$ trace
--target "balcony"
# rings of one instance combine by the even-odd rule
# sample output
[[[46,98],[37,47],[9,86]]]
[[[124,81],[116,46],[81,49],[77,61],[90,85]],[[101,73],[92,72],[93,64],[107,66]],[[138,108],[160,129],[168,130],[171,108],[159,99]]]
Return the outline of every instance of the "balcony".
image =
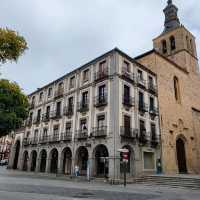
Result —
[[[72,139],[72,132],[67,131],[63,133],[62,132],[61,139],[63,141],[71,141]]]
[[[124,67],[122,67],[122,77],[132,82],[135,82],[134,73],[128,72],[126,68]]]
[[[123,95],[122,99],[123,97],[122,101],[123,99],[123,104],[128,107],[130,107],[134,106],[134,98],[130,96],[127,96]]]
[[[148,91],[153,94],[157,94],[157,86],[154,84],[150,82],[148,84]]]
[[[37,117],[33,119],[33,124],[37,124],[38,125],[39,124],[41,120],[40,121],[40,116]]]
[[[86,102],[82,102],[84,101],[78,103],[78,110],[77,108],[78,112],[87,112],[89,109],[89,102],[88,101]]]
[[[120,127],[120,136],[123,138],[131,139],[135,139],[137,135],[138,130],[136,129],[135,129],[128,127]]]
[[[38,143],[38,138],[36,137],[31,138],[29,140],[29,144],[33,145],[37,145]]]
[[[154,118],[159,115],[157,114],[159,113],[157,108],[155,107],[150,107],[149,109],[149,113],[152,118]]]
[[[42,121],[44,122],[48,122],[50,119],[50,113],[46,113],[42,115]]]
[[[32,124],[32,119],[27,119],[25,123],[25,127],[26,126],[30,127]]]
[[[94,103],[95,107],[99,107],[106,106],[108,102],[108,100],[107,95],[100,95],[102,96],[99,95],[94,98]]]
[[[143,145],[147,144],[148,140],[148,138],[146,130],[142,130],[144,131],[140,131],[139,136],[138,140],[139,138],[139,142],[142,146]]]
[[[44,144],[49,142],[49,136],[47,135],[45,136],[43,136],[39,138],[39,142],[40,144]]]
[[[146,88],[146,80],[145,80],[142,78],[138,77],[137,80],[137,84],[139,87]]]
[[[157,147],[160,141],[160,137],[154,132],[155,133],[150,133],[151,137],[150,138],[151,146],[153,147]]]
[[[24,138],[23,141],[22,145],[23,143],[23,146],[28,146],[29,144],[29,138]]]
[[[99,72],[94,73],[94,80],[97,81],[98,81],[108,78],[109,74],[108,76],[109,73],[108,72],[108,67],[102,71],[97,71]]]
[[[49,135],[49,143],[55,143],[60,141],[59,134],[52,134],[54,135]]]
[[[35,104],[36,103],[32,102],[29,107],[29,109],[34,109],[35,108]]]
[[[144,103],[139,103],[139,107],[138,108],[139,112],[143,113],[148,112],[148,105]]]
[[[80,130],[76,131],[75,139],[76,138],[78,140],[87,140],[88,136],[88,131],[86,130]]]
[[[96,138],[101,137],[106,137],[107,135],[107,126],[102,126],[100,127],[94,127],[92,132],[92,136]]]
[[[71,106],[64,107],[63,114],[66,116],[72,116],[74,112],[74,105],[69,105]]]
[[[64,92],[64,88],[60,88],[56,90],[54,94],[54,97],[55,99],[63,97]]]
[[[52,111],[50,114],[50,118],[53,119],[60,119],[62,117],[61,112],[56,110],[57,111]]]

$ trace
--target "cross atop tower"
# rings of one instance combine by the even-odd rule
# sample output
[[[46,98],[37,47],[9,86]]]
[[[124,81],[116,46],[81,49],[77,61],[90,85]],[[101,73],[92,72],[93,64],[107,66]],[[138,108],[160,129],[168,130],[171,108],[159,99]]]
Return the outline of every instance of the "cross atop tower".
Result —
[[[165,26],[164,32],[167,32],[172,30],[178,27],[180,27],[180,22],[178,16],[178,9],[172,2],[172,0],[168,0],[167,2],[168,4],[164,10],[163,11],[165,15],[165,22],[164,26]]]

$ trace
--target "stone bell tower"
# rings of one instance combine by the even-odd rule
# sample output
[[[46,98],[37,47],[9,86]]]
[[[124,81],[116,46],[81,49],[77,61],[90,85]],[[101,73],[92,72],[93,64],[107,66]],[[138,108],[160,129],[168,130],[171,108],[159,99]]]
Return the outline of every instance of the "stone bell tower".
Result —
[[[178,15],[178,8],[173,4],[172,0],[168,0],[166,8],[163,11],[165,15],[164,30],[158,37],[153,40],[154,45],[154,49],[160,53],[164,56],[170,59],[181,67],[186,70],[190,73],[198,73],[199,70],[198,63],[196,46],[195,37],[182,25],[181,24]]]

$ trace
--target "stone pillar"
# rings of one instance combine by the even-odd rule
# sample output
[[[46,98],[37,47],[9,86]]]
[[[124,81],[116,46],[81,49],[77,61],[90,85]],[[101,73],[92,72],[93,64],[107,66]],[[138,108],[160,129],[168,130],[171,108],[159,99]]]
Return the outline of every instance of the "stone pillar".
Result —
[[[59,174],[62,174],[62,160],[61,156],[58,156],[57,170],[58,175]]]
[[[36,167],[35,172],[40,172],[40,164],[41,160],[42,159],[38,158],[36,163]]]
[[[49,159],[49,157],[46,161],[46,168],[45,172],[47,173],[51,173],[50,172],[51,159]]]
[[[109,178],[111,181],[115,181],[114,182],[119,180],[120,178],[120,157],[118,157],[110,156],[109,163]]]

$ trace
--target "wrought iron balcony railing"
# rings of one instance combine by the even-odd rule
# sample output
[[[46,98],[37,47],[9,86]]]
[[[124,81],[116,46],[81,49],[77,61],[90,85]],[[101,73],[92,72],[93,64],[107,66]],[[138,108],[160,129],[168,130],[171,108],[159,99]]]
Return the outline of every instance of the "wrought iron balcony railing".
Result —
[[[88,100],[86,101],[82,101],[78,103],[78,108],[76,109],[80,112],[87,112],[89,109],[89,101]]]
[[[148,88],[149,92],[154,93],[152,94],[157,94],[157,86],[154,84],[150,82],[148,84]]]
[[[33,138],[29,138],[29,144],[34,145],[38,144],[38,137],[31,137]]]
[[[39,124],[41,121],[41,117],[39,116],[35,117],[33,120],[33,124]]]
[[[108,72],[108,67],[106,67],[103,71],[99,71],[95,73],[94,74],[94,80],[97,81],[107,78],[109,73]]]
[[[137,77],[137,82],[138,86],[145,88],[146,88],[147,81],[140,77]]]
[[[42,115],[42,121],[44,122],[48,122],[50,119],[50,113],[46,113]]]
[[[135,82],[135,78],[134,73],[128,72],[126,68],[124,67],[122,67],[122,76],[127,79],[133,82]]]
[[[49,141],[49,136],[47,135],[43,135],[45,136],[41,136],[39,139],[39,143],[42,144],[50,142]]]
[[[127,96],[123,95],[123,99],[121,100],[123,100],[123,104],[126,106],[130,107],[134,106],[134,98],[130,96]]]
[[[139,130],[128,127],[122,127],[124,126],[120,127],[120,136],[124,138],[126,138],[135,139],[137,135],[138,131]]]
[[[148,104],[143,103],[139,102],[138,108],[139,112],[145,113],[143,112],[148,112]]]
[[[138,140],[139,138],[139,142],[142,146],[143,145],[147,144],[148,140],[148,136],[146,130],[141,130],[143,131],[139,131],[139,136]]]
[[[102,95],[99,95],[94,98],[94,105],[97,107],[106,106],[108,102],[108,99],[106,94]]]
[[[87,140],[88,136],[88,131],[86,130],[77,130],[75,136],[76,139],[81,140]]]
[[[107,126],[103,126],[99,127],[94,127],[92,132],[92,136],[95,137],[106,137],[107,135]]]
[[[54,98],[59,98],[63,96],[64,92],[64,88],[59,88],[61,89],[58,89],[55,91]]]
[[[55,142],[59,142],[60,141],[59,134],[52,134],[54,135],[49,135],[49,142],[54,143]]]
[[[153,116],[157,116],[158,114],[159,113],[157,108],[155,107],[150,107],[149,110],[149,114]]]
[[[63,113],[66,117],[67,116],[72,116],[74,113],[74,105],[69,105],[65,107],[64,106]]]
[[[71,141],[72,139],[72,132],[66,131],[62,133],[61,136],[61,140],[64,141]]]
[[[53,119],[58,119],[62,117],[61,111],[59,111],[55,110],[55,111],[50,112],[50,118]]]

